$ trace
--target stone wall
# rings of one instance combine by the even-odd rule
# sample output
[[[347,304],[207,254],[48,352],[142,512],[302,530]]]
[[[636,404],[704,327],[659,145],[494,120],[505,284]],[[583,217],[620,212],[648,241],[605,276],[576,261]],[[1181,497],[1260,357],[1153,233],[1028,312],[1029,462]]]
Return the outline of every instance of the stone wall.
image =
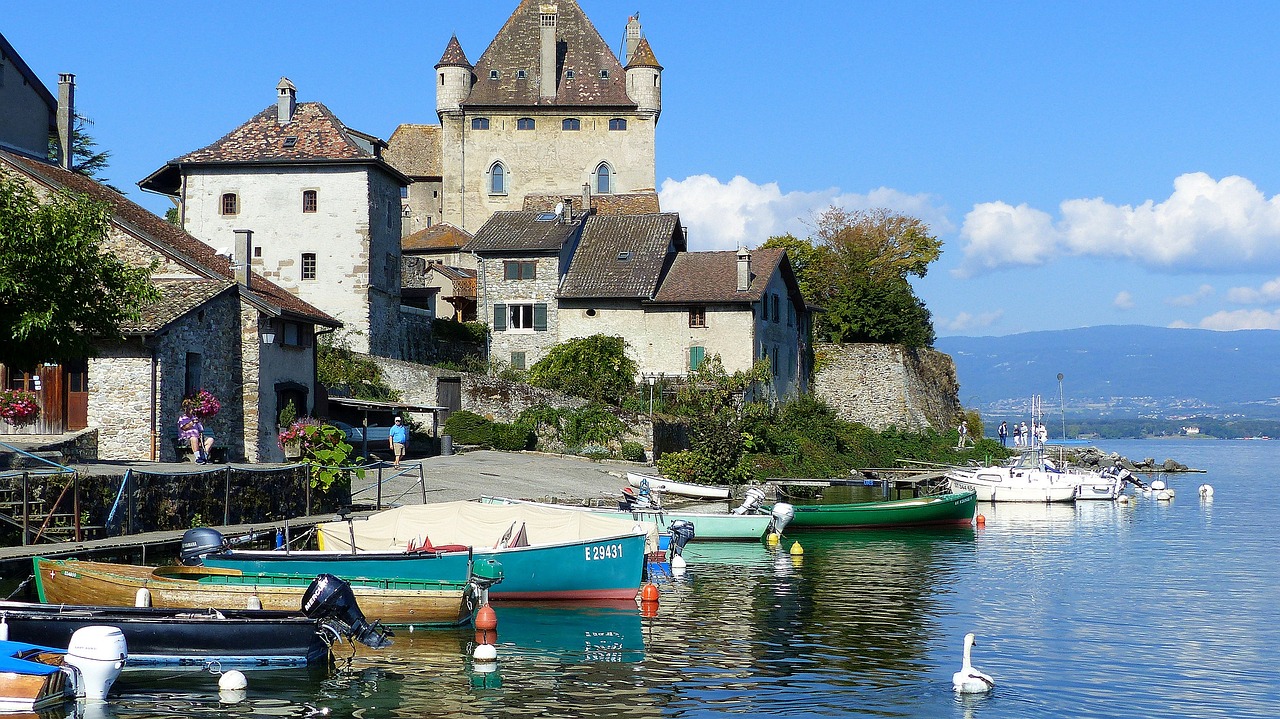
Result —
[[[844,419],[860,423],[877,430],[895,426],[901,429],[918,430],[929,428],[944,431],[953,425],[961,410],[958,398],[959,388],[953,361],[949,356],[930,349],[912,349],[897,345],[871,344],[819,344],[815,347],[818,368],[814,384],[814,393],[829,405]]]

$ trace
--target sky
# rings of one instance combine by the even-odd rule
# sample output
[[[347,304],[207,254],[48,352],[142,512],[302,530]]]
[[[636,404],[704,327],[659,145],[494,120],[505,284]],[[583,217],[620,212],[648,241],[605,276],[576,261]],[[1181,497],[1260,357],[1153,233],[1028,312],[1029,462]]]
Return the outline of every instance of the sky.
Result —
[[[679,211],[693,250],[752,248],[777,233],[808,237],[817,214],[834,203],[851,209],[887,208],[922,218],[943,242],[943,255],[914,286],[932,312],[938,335],[993,335],[1114,323],[1230,330],[1280,327],[1280,84],[1273,77],[1280,64],[1280,4],[1261,2],[818,2],[579,0],[607,43],[620,49],[627,18],[637,11],[663,73],[663,110],[657,129],[657,183],[664,211]],[[42,3],[15,3],[5,11],[1,31],[55,95],[58,72],[77,74],[76,110],[94,121],[89,133],[113,155],[105,177],[145,207],[162,215],[170,201],[134,185],[168,160],[214,141],[272,103],[280,76],[293,80],[300,101],[323,101],[346,125],[387,139],[399,123],[435,123],[434,67],[453,33],[474,63],[516,6],[516,0],[463,2],[93,2],[67,0],[54,18]]]

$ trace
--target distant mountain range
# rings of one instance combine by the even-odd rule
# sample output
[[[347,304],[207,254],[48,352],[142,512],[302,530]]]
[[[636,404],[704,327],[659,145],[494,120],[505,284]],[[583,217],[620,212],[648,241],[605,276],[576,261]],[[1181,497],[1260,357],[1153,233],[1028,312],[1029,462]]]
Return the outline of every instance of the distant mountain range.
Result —
[[[1280,419],[1280,330],[1251,330],[1228,332],[1136,326],[1102,326],[1069,330],[1032,332],[998,337],[944,337],[937,340],[935,348],[954,357],[960,386],[960,401],[990,417],[1026,416],[1032,395],[1040,395],[1045,416],[1057,416],[1063,403],[1068,418],[1095,419],[1145,417],[1176,419],[1195,417]],[[1061,401],[1057,374],[1063,373]]]

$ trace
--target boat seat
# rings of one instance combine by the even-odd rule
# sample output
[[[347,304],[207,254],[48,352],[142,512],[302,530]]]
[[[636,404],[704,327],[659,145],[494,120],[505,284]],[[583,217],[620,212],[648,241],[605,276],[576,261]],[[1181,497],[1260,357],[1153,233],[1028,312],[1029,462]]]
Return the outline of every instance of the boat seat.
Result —
[[[434,553],[443,552],[466,551],[469,547],[466,545],[457,544],[433,545],[430,540],[425,534],[419,538],[411,539],[406,548],[406,553]]]

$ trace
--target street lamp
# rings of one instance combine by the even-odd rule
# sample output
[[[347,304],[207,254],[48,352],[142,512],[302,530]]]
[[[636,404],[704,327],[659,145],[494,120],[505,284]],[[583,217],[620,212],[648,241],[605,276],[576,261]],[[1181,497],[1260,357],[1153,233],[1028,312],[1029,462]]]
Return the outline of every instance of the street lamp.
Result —
[[[650,374],[644,375],[649,387],[649,412],[650,434],[650,447],[651,453],[653,448],[655,431],[653,422],[654,388],[657,378],[656,374]]]

